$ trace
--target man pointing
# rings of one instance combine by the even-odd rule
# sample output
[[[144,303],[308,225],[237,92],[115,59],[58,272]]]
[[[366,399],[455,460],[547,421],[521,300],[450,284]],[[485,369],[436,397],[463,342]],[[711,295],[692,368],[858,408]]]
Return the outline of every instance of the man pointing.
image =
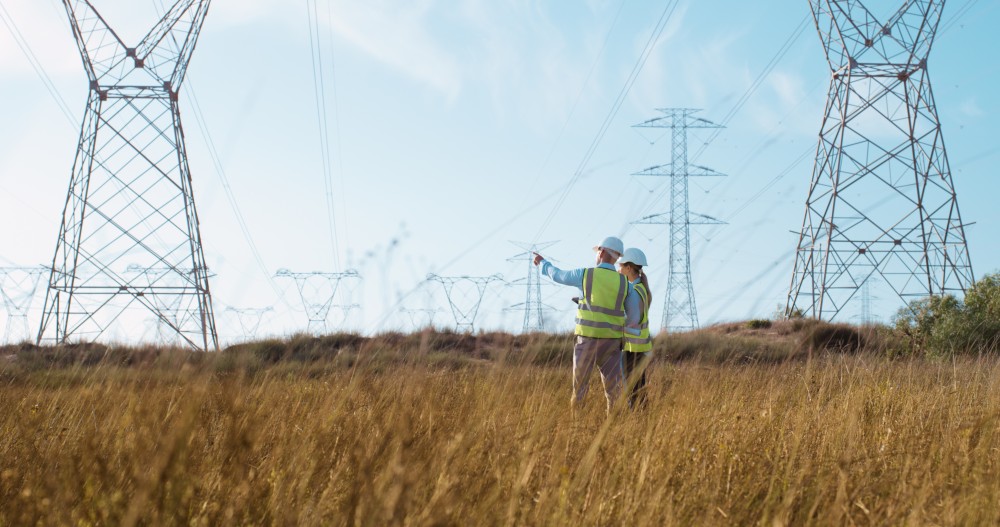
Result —
[[[626,327],[637,328],[640,322],[641,308],[639,297],[625,277],[618,273],[614,266],[624,249],[622,241],[616,237],[607,237],[595,248],[597,266],[566,271],[558,269],[535,252],[534,264],[541,266],[540,271],[556,283],[578,287],[581,291],[576,318],[573,377],[574,405],[579,405],[586,395],[591,372],[596,364],[601,374],[609,412],[620,395],[623,382],[621,355],[621,343]]]

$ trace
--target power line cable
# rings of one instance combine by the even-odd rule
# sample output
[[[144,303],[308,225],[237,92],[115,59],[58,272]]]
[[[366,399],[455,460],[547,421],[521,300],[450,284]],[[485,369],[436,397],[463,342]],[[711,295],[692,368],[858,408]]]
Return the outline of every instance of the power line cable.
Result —
[[[332,156],[330,147],[326,89],[323,65],[322,45],[319,30],[319,20],[317,4],[317,0],[306,1],[309,29],[311,60],[320,144],[321,160],[324,184],[324,195],[327,206],[327,218],[335,268],[340,269],[338,234],[336,227],[335,210],[333,205]]]
[[[257,247],[247,223],[233,191],[222,161],[210,132],[194,87],[193,77],[189,71],[186,76],[186,87],[185,92],[195,116],[195,121],[204,140],[217,175],[222,186],[228,202],[255,262],[279,300],[290,306],[282,290],[274,280]],[[165,13],[167,9],[162,0],[158,0],[157,6]],[[175,40],[174,45],[180,48],[179,43]],[[158,15],[162,16],[162,13],[158,11]]]
[[[582,175],[609,128],[657,43],[678,4],[679,0],[668,1],[644,48],[598,131],[585,153],[569,182],[546,218],[542,223],[533,241],[538,241],[555,217],[560,208],[564,205],[571,191]]]
[[[758,89],[803,33],[810,19],[807,14],[799,23],[769,60],[763,69],[733,107],[725,115],[721,123],[725,127],[746,104]],[[666,186],[660,192],[650,197],[645,206],[641,207],[640,215],[652,212],[652,208],[663,200],[670,187]],[[692,159],[693,160],[702,154],[708,146],[721,132],[724,128],[719,128],[714,130],[708,140],[704,141],[702,145]],[[744,171],[749,162],[758,154],[754,153],[759,149],[755,149],[741,162],[745,164],[739,172]],[[762,145],[769,145],[774,137],[778,135],[776,127],[762,143]],[[635,226],[628,224],[622,228],[623,235],[631,230]],[[796,108],[803,103],[808,94],[796,104]]]
[[[16,22],[7,10],[2,0],[0,0],[0,19],[8,29],[17,45],[28,61],[31,66],[42,82],[48,92],[52,97],[61,111],[65,116],[69,124],[75,129],[78,125],[78,120],[74,117],[65,100],[60,93],[49,76],[19,29]]]
[[[939,31],[938,34],[942,34],[948,31],[952,28],[977,4],[979,0],[967,0],[965,4],[949,19]]]
[[[333,31],[327,31],[330,51],[330,73],[332,85],[332,94],[334,110],[334,131],[336,143],[337,159],[339,170],[338,175],[341,186],[340,198],[342,211],[340,225],[343,232],[344,246],[350,247],[350,230],[348,226],[347,187],[345,183],[344,158],[344,151],[342,141],[340,117],[339,95],[337,76],[336,56],[333,35]],[[327,27],[333,27],[332,1],[327,1]]]
[[[764,68],[734,105],[720,121],[721,127],[726,127],[756,92],[778,64],[804,32],[811,18],[808,14],[800,22],[769,61]],[[692,162],[696,162],[708,147],[722,132],[723,128],[717,128],[694,154],[691,158]]]
[[[531,184],[528,188],[525,194],[525,199],[532,193],[540,177],[550,160],[569,125],[584,94],[592,76],[598,65],[605,51],[625,5],[625,0],[621,1],[604,39],[601,47],[594,59],[583,82],[566,119],[563,123],[547,153],[541,164],[535,174]]]

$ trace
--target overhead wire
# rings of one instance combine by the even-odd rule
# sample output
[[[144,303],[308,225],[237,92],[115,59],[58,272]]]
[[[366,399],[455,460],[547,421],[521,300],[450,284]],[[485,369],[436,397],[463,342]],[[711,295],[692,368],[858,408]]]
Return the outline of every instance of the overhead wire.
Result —
[[[574,115],[579,104],[583,98],[591,78],[602,58],[625,5],[625,0],[622,0],[614,16],[600,48],[594,59],[587,73],[567,116],[550,147],[525,194],[525,199],[533,192],[544,170],[547,166]]]
[[[811,17],[806,15],[786,39],[762,70],[729,111],[724,115],[719,124],[723,127],[727,126],[740,111],[761,86],[774,69],[804,32]],[[690,158],[692,162],[696,162],[708,147],[722,132],[722,127],[715,129],[708,138]]]
[[[15,20],[8,11],[2,0],[0,0],[0,19],[8,29],[16,44],[42,82],[44,86],[66,118],[71,127],[76,128],[79,124],[79,120],[74,117],[73,113],[41,63],[36,56],[27,40],[19,29]]]
[[[947,20],[938,32],[938,34],[942,34],[948,31],[952,28],[977,4],[979,0],[967,0],[959,10]]]
[[[327,31],[330,51],[330,72],[332,87],[332,95],[334,110],[334,132],[336,143],[337,161],[339,169],[338,174],[341,185],[340,197],[341,201],[341,216],[339,224],[343,232],[344,246],[350,247],[350,230],[348,224],[349,217],[347,205],[347,188],[345,184],[344,153],[341,130],[339,96],[337,77],[337,63],[333,35],[333,31]],[[333,27],[332,1],[327,0],[327,27]]]
[[[616,99],[578,165],[565,189],[541,225],[533,241],[541,239],[544,233],[568,198],[575,185],[579,180],[602,141],[649,57],[655,48],[667,24],[678,6],[679,0],[671,0],[666,3],[663,11],[635,65],[629,74]]]
[[[257,266],[280,301],[290,307],[282,289],[276,283],[272,274],[262,257],[234,193],[223,163],[208,126],[194,87],[193,78],[189,71],[186,75],[186,96],[190,103],[197,125],[208,150],[209,155],[224,191],[225,195],[246,243]],[[158,5],[164,14],[167,10],[162,0],[158,0]],[[174,39],[174,45],[181,49],[178,43]],[[171,33],[171,39],[175,38]]]
[[[727,217],[727,222],[739,214],[761,197],[780,180],[793,170],[813,153],[815,152],[815,147],[809,147],[787,167],[766,184],[738,208]],[[734,297],[727,298],[729,303],[745,295],[750,285],[757,282],[776,270],[781,269],[776,264],[794,254],[798,250],[795,248],[780,257],[768,268],[747,282],[747,287],[737,288],[740,292]],[[978,0],[969,0],[941,31],[943,32],[949,29],[973,7]],[[760,299],[751,309],[751,313],[755,312],[760,303]],[[781,279],[780,274],[777,279]]]
[[[306,0],[309,29],[311,60],[320,144],[320,148],[324,187],[324,195],[327,207],[327,218],[334,263],[337,269],[340,269],[339,246],[334,206],[332,172],[332,155],[330,144],[326,89],[326,77],[323,66],[322,42],[320,34],[317,0]]]
[[[521,215],[547,202],[554,197],[558,196],[557,202],[531,242],[538,242],[575,185],[589,174],[587,167],[635,81],[652,52],[678,5],[680,0],[668,0],[662,13],[638,59],[599,129],[569,181],[541,199],[529,205],[494,228],[442,266],[442,269],[449,267],[489,239],[521,217]],[[400,297],[394,305],[389,307],[372,331],[380,330],[403,302],[421,286],[421,282]]]
[[[717,137],[750,100],[767,78],[805,31],[810,18],[807,14],[783,42],[772,56],[758,75],[720,122],[721,127],[714,129],[709,138],[703,142],[701,146],[694,155],[689,157],[690,163],[694,163],[697,159]],[[670,189],[670,185],[665,185],[664,189],[652,196],[640,210],[639,215],[650,214],[655,205],[663,201]],[[622,228],[623,234],[629,231],[634,227],[630,223]],[[776,130],[772,135],[777,135]]]

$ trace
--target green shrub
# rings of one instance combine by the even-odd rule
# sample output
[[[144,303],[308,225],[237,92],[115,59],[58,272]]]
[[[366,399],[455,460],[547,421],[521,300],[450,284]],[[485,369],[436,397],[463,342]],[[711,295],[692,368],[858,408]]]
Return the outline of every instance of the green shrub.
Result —
[[[749,329],[768,329],[772,327],[772,321],[767,319],[752,319],[746,322],[746,327]]]
[[[913,301],[899,311],[895,318],[895,329],[909,344],[914,353],[947,356],[957,353],[993,353],[997,351],[1000,334],[1000,274],[994,273],[984,277],[970,287],[966,293],[964,302],[951,295],[935,296]]]

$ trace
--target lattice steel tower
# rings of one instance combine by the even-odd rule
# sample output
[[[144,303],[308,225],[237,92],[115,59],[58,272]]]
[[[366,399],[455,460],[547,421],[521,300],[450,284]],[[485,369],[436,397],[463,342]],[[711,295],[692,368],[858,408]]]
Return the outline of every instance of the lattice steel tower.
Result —
[[[668,177],[670,186],[670,212],[645,216],[634,224],[665,224],[670,226],[668,282],[661,327],[662,331],[674,332],[695,329],[699,326],[690,262],[690,225],[723,224],[720,220],[701,214],[689,212],[689,178],[701,176],[724,176],[714,170],[688,163],[687,135],[690,128],[722,128],[721,126],[691,115],[700,110],[679,108],[675,109],[656,109],[664,115],[633,126],[647,128],[667,128],[672,130],[672,164],[651,167],[632,175],[644,176]]]
[[[428,274],[427,281],[439,282],[444,290],[458,331],[469,333],[474,331],[475,320],[487,288],[490,283],[496,281],[503,281],[503,277],[498,274],[482,277],[464,276],[442,276],[435,274]]]
[[[294,280],[308,319],[308,332],[313,335],[323,334],[327,332],[327,319],[332,308],[340,286],[345,280],[361,280],[361,275],[355,270],[351,269],[344,272],[293,272],[286,269],[279,269],[275,276],[281,278],[288,278]]]
[[[208,278],[178,107],[178,93],[211,0],[178,0],[136,47],[127,47],[88,0],[62,0],[89,79],[90,90],[50,276],[38,341],[62,343],[73,337],[90,341],[99,338],[134,305],[143,306],[172,328],[187,345],[200,350],[217,349],[218,342]],[[166,270],[153,282],[143,281],[148,276],[125,274],[123,262]],[[176,303],[183,314],[175,320],[160,308]]]
[[[883,23],[858,1],[810,0],[810,5],[832,74],[832,78],[785,312],[800,312],[807,317],[835,318],[869,278],[878,274],[903,302],[934,294],[961,293],[973,283],[973,272],[927,69],[927,60],[942,13],[944,0],[908,0]]]
[[[525,278],[517,281],[524,283],[526,291],[524,301],[508,307],[510,311],[523,311],[524,315],[522,333],[540,332],[545,330],[543,311],[547,307],[542,301],[541,290],[540,267],[534,264],[534,254],[554,245],[556,242],[549,242],[530,244],[511,242],[525,251],[508,259],[509,262],[527,262],[527,274]]]

